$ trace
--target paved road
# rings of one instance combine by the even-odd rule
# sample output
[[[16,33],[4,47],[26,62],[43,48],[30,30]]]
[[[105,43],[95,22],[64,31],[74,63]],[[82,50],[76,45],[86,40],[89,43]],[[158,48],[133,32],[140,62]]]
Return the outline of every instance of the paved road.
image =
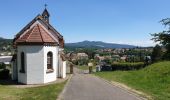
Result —
[[[141,100],[138,97],[132,94],[131,94],[127,91],[115,86],[108,83],[104,81],[103,80],[91,75],[87,74],[86,74],[82,71],[75,69],[76,70],[75,73],[67,85],[63,93],[63,97],[61,97],[65,100]]]

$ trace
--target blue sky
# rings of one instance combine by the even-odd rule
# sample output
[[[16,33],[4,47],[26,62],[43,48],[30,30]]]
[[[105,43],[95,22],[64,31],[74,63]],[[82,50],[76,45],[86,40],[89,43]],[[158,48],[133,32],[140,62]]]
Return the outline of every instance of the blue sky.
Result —
[[[48,10],[50,14],[50,21],[53,26],[64,36],[66,42],[77,42],[85,40],[97,41],[101,41],[113,43],[117,43],[130,44],[142,46],[150,46],[155,44],[150,40],[152,38],[149,33],[161,32],[164,28],[159,22],[161,19],[170,17],[170,13],[169,8],[170,0],[0,0],[0,37],[11,38],[18,32],[30,21],[38,14],[44,10],[44,5],[46,2]]]

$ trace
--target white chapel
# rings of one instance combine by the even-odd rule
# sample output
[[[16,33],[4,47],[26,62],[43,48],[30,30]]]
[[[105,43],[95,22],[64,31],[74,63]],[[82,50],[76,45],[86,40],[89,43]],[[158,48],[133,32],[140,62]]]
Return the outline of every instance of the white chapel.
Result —
[[[15,37],[13,41],[13,45],[16,50],[16,52],[12,60],[12,79],[24,84],[42,84],[55,81],[59,78],[65,78],[66,76],[66,63],[63,50],[64,50],[64,40],[62,35],[54,28],[50,25],[50,21],[49,19],[50,15],[46,8],[45,9],[42,14],[37,15],[34,19],[25,26]]]

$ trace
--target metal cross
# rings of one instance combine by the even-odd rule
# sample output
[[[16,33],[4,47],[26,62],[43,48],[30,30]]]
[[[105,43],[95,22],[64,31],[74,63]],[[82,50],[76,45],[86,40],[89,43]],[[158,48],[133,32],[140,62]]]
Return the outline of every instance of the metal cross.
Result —
[[[45,4],[45,6],[44,4],[45,8],[49,5]]]

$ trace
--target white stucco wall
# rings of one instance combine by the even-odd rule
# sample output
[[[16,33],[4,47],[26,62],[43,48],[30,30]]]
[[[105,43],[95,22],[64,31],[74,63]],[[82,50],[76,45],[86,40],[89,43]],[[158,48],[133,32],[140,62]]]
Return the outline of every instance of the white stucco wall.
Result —
[[[42,46],[31,46],[27,48],[27,84],[39,84],[43,83],[44,77],[43,77],[44,75],[44,71],[43,73],[44,67],[44,62],[43,64],[44,58],[44,53],[43,55],[44,47]]]
[[[57,74],[58,60],[58,49],[57,48],[59,47],[53,46],[45,46],[44,49],[44,57],[45,59],[46,58],[45,60],[44,58],[44,84],[45,83],[51,82],[56,80],[57,76],[56,78]],[[54,53],[53,54],[53,69],[54,71],[49,73],[45,72],[47,71],[47,53],[50,52]]]
[[[18,46],[17,57],[18,61],[17,59],[18,64],[17,62],[18,70],[18,82],[20,82],[26,84],[38,84],[43,83],[44,74],[43,69],[44,71],[44,61],[43,63],[44,59],[44,47],[42,46]],[[25,54],[25,73],[21,73],[20,71],[21,67],[21,62],[20,64],[21,59],[21,55],[20,57],[21,52],[24,52]]]
[[[18,82],[20,82],[26,84],[39,84],[51,82],[56,80],[57,79],[58,67],[58,50],[59,50],[57,46],[18,46],[17,51],[17,62],[18,78]],[[53,54],[53,72],[47,73],[47,54],[48,52],[52,52]],[[21,73],[20,71],[21,67],[21,52],[24,52],[25,56],[25,73]]]
[[[18,46],[17,51],[17,68],[18,72],[17,70],[18,74],[18,82],[26,84],[27,82],[27,78],[26,73],[22,73],[20,72],[21,66],[21,52],[24,52],[25,56],[25,61],[26,59],[26,52],[25,54],[26,50],[26,47],[24,46]],[[27,66],[27,62],[25,62],[25,72],[27,72],[26,66],[27,68],[26,64]]]
[[[61,75],[62,70],[61,72],[62,65],[62,61],[59,53],[58,65],[57,70],[58,68],[58,73],[57,77],[60,78],[61,78],[62,74]]]
[[[64,78],[66,77],[66,61],[61,62],[64,63],[61,65],[63,65],[61,69],[61,73],[62,73],[61,77]]]
[[[17,70],[16,61],[12,61],[11,64],[11,69],[12,67],[11,73],[12,71],[11,75],[12,73],[11,77],[12,75],[12,80],[17,80]]]

